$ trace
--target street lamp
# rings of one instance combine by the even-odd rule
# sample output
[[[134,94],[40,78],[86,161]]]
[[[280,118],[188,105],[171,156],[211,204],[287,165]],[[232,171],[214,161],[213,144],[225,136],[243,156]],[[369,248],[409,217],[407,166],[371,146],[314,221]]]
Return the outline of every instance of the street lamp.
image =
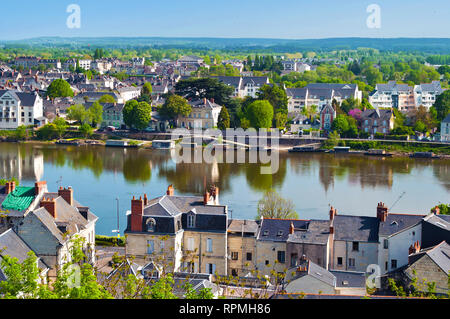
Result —
[[[117,205],[117,229],[111,231],[114,233],[117,233],[118,240],[120,238],[120,234],[119,219],[119,199],[120,198],[116,197]]]

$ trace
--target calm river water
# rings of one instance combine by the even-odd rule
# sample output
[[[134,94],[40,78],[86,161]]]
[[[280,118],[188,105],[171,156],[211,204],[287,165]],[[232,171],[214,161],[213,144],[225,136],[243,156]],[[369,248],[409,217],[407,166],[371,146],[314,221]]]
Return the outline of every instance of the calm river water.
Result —
[[[98,146],[85,147],[0,143],[0,178],[18,177],[23,185],[31,185],[37,180],[46,180],[50,191],[56,191],[59,186],[73,186],[75,198],[82,204],[90,207],[98,217],[97,234],[112,235],[112,230],[117,228],[117,203],[119,208],[119,226],[122,233],[126,225],[125,211],[130,209],[130,201],[133,195],[139,196],[145,193],[151,198],[164,194],[169,184],[174,184],[175,194],[188,195],[202,195],[205,177],[208,186],[213,183],[220,188],[220,202],[227,205],[233,218],[255,218],[258,203],[266,189],[274,188],[285,197],[292,200],[301,219],[327,219],[329,205],[335,206],[340,214],[375,216],[377,203],[382,200],[390,208],[404,191],[404,195],[392,208],[392,212],[416,214],[428,213],[431,207],[440,202],[450,202],[450,160],[395,158],[379,158],[355,155],[280,153],[278,173],[271,175],[260,175],[260,163],[233,164],[216,162],[196,164],[175,164],[168,150],[127,149]]]

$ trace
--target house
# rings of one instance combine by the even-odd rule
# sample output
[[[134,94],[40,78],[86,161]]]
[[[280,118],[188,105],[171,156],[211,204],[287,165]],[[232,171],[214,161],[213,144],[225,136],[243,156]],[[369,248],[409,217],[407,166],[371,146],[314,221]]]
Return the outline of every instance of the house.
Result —
[[[270,84],[269,78],[265,76],[245,76],[241,77],[237,76],[213,76],[210,78],[215,78],[226,85],[230,86],[234,88],[234,92],[232,93],[232,97],[238,97],[243,98],[248,96],[255,98],[257,97],[257,93],[262,86]]]
[[[422,240],[421,232],[423,215],[401,214],[396,214],[390,213],[384,203],[379,203],[377,207],[377,218],[379,221],[379,229],[378,234],[379,238],[378,257],[378,264],[382,274],[392,271],[405,265],[408,263],[408,247],[416,242],[421,242]]]
[[[0,90],[0,129],[16,129],[23,124],[25,126],[38,124],[43,121],[43,100],[36,92],[30,93],[26,93],[9,90]]]
[[[128,87],[122,87],[118,89],[117,90],[119,94],[122,98],[124,102],[125,102],[129,100],[138,98],[141,94],[141,88],[132,86]]]
[[[331,233],[330,222],[327,220],[309,220],[304,222],[304,224],[296,228],[292,222],[291,223],[289,231],[289,236],[286,242],[286,248],[287,262],[290,267],[294,267],[298,266],[302,258],[306,258],[321,267],[328,268],[329,264],[329,255],[331,240]]]
[[[382,109],[377,108],[373,109],[369,109],[362,112],[359,120],[362,131],[366,133],[373,134],[380,133],[385,134],[389,134],[394,127],[394,115],[392,109]]]
[[[191,113],[187,116],[179,115],[177,119],[177,126],[179,127],[193,129],[191,128],[211,129],[217,127],[219,115],[222,108],[223,107],[214,102],[214,99],[209,100],[205,98],[191,101],[188,101],[192,109]]]
[[[364,216],[342,215],[338,214],[336,208],[330,207],[330,217],[332,240],[330,255],[330,263],[329,270],[335,270],[350,271],[365,272],[370,264],[378,264],[378,242],[379,220],[377,217]]]
[[[124,99],[121,96],[114,92],[106,92],[91,91],[87,92],[83,92],[77,95],[73,98],[74,103],[77,104],[84,104],[87,102],[93,102],[98,101],[101,97],[105,95],[109,95],[113,97],[117,103],[124,103]]]
[[[393,279],[407,290],[410,290],[414,280],[417,286],[413,288],[420,292],[425,293],[429,292],[429,288],[428,284],[435,284],[435,293],[439,295],[448,295],[449,289],[448,284],[448,280],[450,272],[450,245],[445,241],[431,247],[423,249],[418,242],[409,247],[408,264],[394,271],[388,273],[382,277],[382,289],[389,289],[388,278]]]
[[[444,142],[450,142],[450,113],[442,120],[440,130],[441,141]]]
[[[75,236],[81,237],[85,239],[84,249],[88,259],[91,263],[95,263],[95,225],[98,217],[93,214],[88,207],[83,206],[74,199],[72,188],[60,188],[58,192],[52,193],[47,191],[47,183],[43,182],[36,182],[34,187],[16,186],[14,182],[8,182],[4,188],[3,193],[0,197],[0,207],[5,212],[1,223],[8,228],[12,228],[17,234],[49,267],[49,277],[55,277],[58,269],[63,266],[65,262],[69,260],[71,240]]]
[[[103,117],[102,115],[103,121],[101,127],[113,126],[119,129],[124,127],[125,125],[123,118],[123,112],[124,104],[122,103],[104,103],[103,106]]]
[[[416,101],[414,92],[414,88],[406,84],[397,84],[396,81],[390,81],[386,84],[376,84],[375,90],[369,94],[369,102],[373,107],[378,108],[394,108],[398,110],[403,112],[411,110],[416,108]]]
[[[361,101],[362,99],[362,90],[361,92],[356,84],[346,84],[324,83],[311,83],[302,88],[287,88],[286,92],[288,99],[288,112],[294,112],[299,113],[304,107],[312,105],[317,105],[319,109],[328,104],[332,104],[332,101],[335,100],[339,103],[346,99],[352,98]]]
[[[435,208],[434,211],[423,218],[421,224],[422,224],[421,231],[421,241],[419,242],[422,248],[428,248],[436,245],[443,241],[443,240],[450,244],[450,215],[443,215],[439,214],[439,208]]]
[[[164,268],[174,272],[185,271],[196,273],[218,274],[222,276],[227,276],[227,231],[228,221],[227,206],[219,204],[219,189],[213,186],[201,196],[180,196],[174,194],[174,188],[170,184],[165,195],[149,200],[146,195],[137,199],[133,197],[131,204],[131,211],[127,212],[126,245],[126,257],[134,256],[137,263],[145,263],[151,259],[157,263],[162,264]]]
[[[290,122],[290,131],[294,133],[297,133],[302,130],[311,129],[313,125],[318,127],[321,123],[317,120],[313,121],[313,123],[311,123],[311,119],[306,116],[301,114],[295,114],[293,118]]]
[[[320,128],[321,130],[330,131],[333,122],[336,117],[336,111],[332,105],[333,104],[325,104],[320,110],[320,121],[321,123]]]
[[[6,256],[13,258],[17,258],[18,262],[22,263],[26,259],[29,257],[29,253],[32,252],[34,255],[38,256],[17,234],[13,229],[9,229],[0,234],[0,262]],[[37,261],[39,270],[39,275],[43,280],[39,282],[46,284],[46,279],[49,268],[41,258],[37,257]],[[9,279],[0,266],[0,282]]]
[[[228,233],[227,237],[228,263],[228,274],[234,276],[249,277],[253,276],[256,269],[256,236],[258,232],[259,225],[258,222],[251,220],[230,219],[229,222],[227,231]]]
[[[290,219],[283,219],[261,218],[260,225],[256,240],[256,258],[255,262],[256,266],[256,270],[259,275],[272,277],[273,272],[280,275],[284,274],[289,267],[289,261],[286,254],[287,248],[287,242],[289,238],[292,225],[297,229],[304,227],[308,221],[304,220]]]
[[[364,272],[338,271],[329,271],[313,262],[304,256],[298,266],[290,268],[286,273],[285,284],[285,292],[291,294],[296,294],[300,293],[307,294],[326,294],[349,295],[357,295],[362,296],[366,295],[366,281]]]
[[[415,106],[418,107],[422,105],[427,108],[428,111],[431,106],[433,106],[438,96],[445,91],[442,89],[440,81],[432,81],[432,83],[419,84],[414,86],[414,90]]]

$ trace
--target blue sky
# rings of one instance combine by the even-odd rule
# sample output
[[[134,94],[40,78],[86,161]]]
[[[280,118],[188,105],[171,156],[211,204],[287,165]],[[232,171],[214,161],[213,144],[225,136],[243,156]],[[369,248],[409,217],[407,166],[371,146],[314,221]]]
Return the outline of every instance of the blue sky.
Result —
[[[2,12],[7,12],[0,21],[0,40],[23,39],[42,36],[88,37],[93,36],[151,36],[174,37],[223,37],[240,38],[244,37],[301,39],[310,38],[343,37],[450,37],[450,0],[339,0],[229,0],[225,1],[211,0],[131,0],[127,1],[105,0],[21,0],[2,3]],[[78,4],[81,9],[81,29],[69,29],[66,25],[67,16],[66,9],[69,4]],[[381,29],[371,29],[366,26],[366,20],[369,15],[365,10],[369,4],[378,4],[381,9]]]

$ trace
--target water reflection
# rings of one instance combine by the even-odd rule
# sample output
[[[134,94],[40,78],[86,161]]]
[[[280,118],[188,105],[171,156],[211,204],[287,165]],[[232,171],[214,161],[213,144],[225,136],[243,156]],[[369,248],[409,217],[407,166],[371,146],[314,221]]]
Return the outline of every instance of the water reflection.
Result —
[[[82,147],[68,146],[0,143],[0,177],[15,177],[20,179],[39,180],[44,177],[44,161],[58,167],[66,167],[76,171],[84,169],[89,169],[98,180],[104,172],[122,173],[125,181],[129,183],[149,182],[152,178],[152,170],[156,169],[158,178],[167,180],[167,184],[173,184],[180,193],[202,193],[205,179],[207,184],[215,184],[220,187],[222,193],[234,191],[230,181],[235,177],[243,175],[250,189],[261,192],[271,188],[280,188],[284,183],[287,175],[295,175],[299,184],[313,180],[319,181],[326,193],[334,189],[336,183],[345,181],[350,185],[358,185],[362,188],[383,188],[388,190],[392,188],[396,176],[422,173],[426,170],[432,169],[432,174],[449,192],[450,188],[450,160],[422,160],[406,158],[384,158],[349,155],[315,154],[298,154],[280,153],[279,170],[273,175],[260,174],[261,163],[248,163],[248,154],[246,154],[247,164],[224,163],[224,156],[219,156],[210,163],[175,163],[172,159],[170,151],[162,150],[110,148],[101,146]]]

